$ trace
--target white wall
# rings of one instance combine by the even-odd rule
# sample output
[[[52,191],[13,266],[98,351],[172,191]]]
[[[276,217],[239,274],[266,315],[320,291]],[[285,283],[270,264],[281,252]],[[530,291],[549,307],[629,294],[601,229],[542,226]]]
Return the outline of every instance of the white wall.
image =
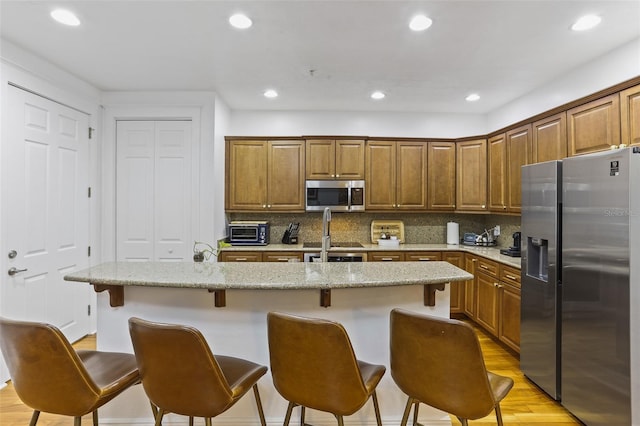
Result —
[[[227,135],[242,136],[289,136],[312,135],[355,135],[381,137],[408,137],[457,138],[486,134],[564,104],[640,75],[640,38],[627,43],[601,57],[578,68],[487,114],[406,113],[396,112],[287,111],[265,111],[233,110]]]
[[[635,77],[640,76],[640,37],[598,58],[594,61],[587,63],[517,99],[489,113],[487,117],[489,132],[494,131],[527,118],[599,91]]]
[[[486,119],[483,115],[463,114],[429,113],[319,111],[243,111],[233,110],[228,135],[245,136],[350,135],[380,137],[415,137],[454,138],[463,135],[474,135],[486,133]]]

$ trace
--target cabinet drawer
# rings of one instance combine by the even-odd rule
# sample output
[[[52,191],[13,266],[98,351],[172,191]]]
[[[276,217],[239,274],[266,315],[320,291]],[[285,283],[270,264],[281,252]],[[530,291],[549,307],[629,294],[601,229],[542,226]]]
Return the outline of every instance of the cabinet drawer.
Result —
[[[296,261],[303,262],[303,254],[300,252],[287,252],[283,251],[281,252],[264,252],[262,258],[263,262],[283,262]]]
[[[477,266],[479,270],[485,273],[497,278],[499,271],[499,267],[498,263],[484,258],[478,258]]]
[[[367,259],[369,261],[404,261],[404,254],[401,252],[388,252],[377,251],[373,252],[368,252]]]
[[[409,252],[405,254],[405,261],[438,261],[442,260],[441,252]]]
[[[233,252],[222,252],[219,257],[219,261],[224,262],[262,262],[262,253],[258,252],[243,252],[235,251]]]
[[[507,283],[517,288],[521,288],[521,277],[520,270],[513,268],[508,266],[502,265],[500,271],[500,281]]]

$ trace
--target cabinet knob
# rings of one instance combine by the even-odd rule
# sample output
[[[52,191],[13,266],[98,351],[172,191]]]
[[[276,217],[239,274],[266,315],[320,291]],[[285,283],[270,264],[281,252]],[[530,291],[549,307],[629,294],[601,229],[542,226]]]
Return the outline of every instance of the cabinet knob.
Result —
[[[338,174],[334,175],[338,178],[341,176]]]
[[[262,208],[266,208],[266,204],[265,206],[263,203]]]
[[[331,176],[332,178],[336,177],[336,175],[332,174]]]
[[[481,205],[481,208],[484,209],[486,208],[486,205]]]
[[[506,209],[507,207],[503,205],[503,209]]]

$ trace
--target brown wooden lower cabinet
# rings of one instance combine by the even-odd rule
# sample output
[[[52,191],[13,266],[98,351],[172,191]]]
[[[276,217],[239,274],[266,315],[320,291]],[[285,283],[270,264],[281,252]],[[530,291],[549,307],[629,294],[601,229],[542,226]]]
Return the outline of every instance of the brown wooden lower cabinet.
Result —
[[[390,251],[386,252],[382,251],[367,252],[367,261],[405,261],[404,253],[399,251]]]
[[[263,253],[262,252],[248,251],[222,251],[217,258],[221,262],[261,262]]]
[[[478,272],[476,276],[477,286],[477,308],[475,321],[496,337],[498,334],[499,306],[499,291],[497,278],[484,272]]]
[[[498,336],[499,340],[517,352],[519,352],[520,346],[521,303],[520,270],[503,265],[501,265],[500,272],[500,308],[499,331]]]
[[[450,313],[455,314],[464,313],[464,300],[465,282],[452,282],[450,285]],[[460,252],[450,252],[446,251],[442,253],[442,260],[450,263],[464,270],[464,253]]]
[[[303,252],[294,252],[276,251],[273,252],[264,252],[263,254],[262,261],[267,262],[283,262],[296,261],[303,262]]]
[[[477,290],[476,292],[477,282],[475,278],[476,272],[476,267],[478,259],[477,256],[467,253],[465,256],[465,265],[464,269],[468,272],[474,275],[474,279],[466,281],[464,285],[464,306],[463,311],[466,316],[475,321],[476,314]]]

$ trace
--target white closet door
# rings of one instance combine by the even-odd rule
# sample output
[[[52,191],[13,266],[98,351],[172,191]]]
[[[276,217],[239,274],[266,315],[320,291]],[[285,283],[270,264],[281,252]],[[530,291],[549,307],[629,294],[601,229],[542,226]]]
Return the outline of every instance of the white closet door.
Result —
[[[136,261],[158,260],[167,261],[180,261],[188,259],[191,253],[191,160],[191,121],[117,121],[117,204],[116,208],[117,260]]]
[[[10,253],[7,266],[19,271],[13,275],[3,272],[1,306],[2,315],[10,318],[49,322],[60,328],[70,341],[76,340],[89,333],[90,323],[88,309],[91,287],[63,280],[64,275],[88,266],[89,226],[89,170],[88,115],[23,90],[8,86],[7,117],[3,122],[7,127],[6,155],[2,169],[4,186],[2,194],[6,217],[2,230],[3,247]]]

